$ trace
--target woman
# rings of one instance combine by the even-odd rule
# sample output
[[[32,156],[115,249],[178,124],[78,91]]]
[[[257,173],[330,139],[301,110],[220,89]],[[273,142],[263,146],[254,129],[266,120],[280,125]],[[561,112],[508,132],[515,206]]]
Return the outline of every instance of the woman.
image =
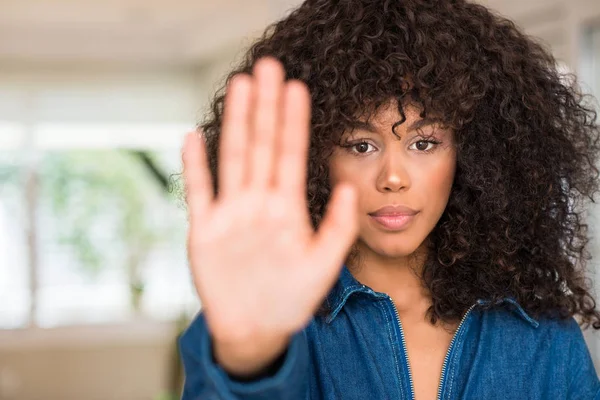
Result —
[[[578,323],[600,329],[600,316],[584,275],[588,252],[583,200],[597,192],[599,135],[593,110],[584,104],[575,82],[558,74],[553,56],[510,23],[481,6],[458,0],[308,0],[286,18],[270,27],[228,78],[225,93],[218,93],[200,135],[188,135],[183,154],[190,222],[188,249],[194,281],[204,308],[185,333],[180,343],[186,374],[183,399],[492,399],[600,399],[600,385]]]

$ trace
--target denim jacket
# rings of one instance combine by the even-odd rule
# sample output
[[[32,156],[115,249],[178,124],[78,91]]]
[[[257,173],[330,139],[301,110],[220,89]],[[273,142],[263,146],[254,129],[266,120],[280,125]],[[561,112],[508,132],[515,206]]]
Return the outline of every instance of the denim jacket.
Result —
[[[182,400],[245,400],[298,399],[305,400],[328,399],[414,399],[414,392],[402,325],[394,304],[387,294],[377,292],[355,280],[345,265],[327,298],[332,310],[327,317],[314,317],[306,327],[293,336],[279,368],[274,374],[249,382],[236,381],[212,360],[211,340],[203,314],[199,314],[179,340],[186,376]],[[508,297],[491,308],[483,311],[484,300],[476,301],[464,316],[452,340],[444,361],[437,399],[600,399],[600,384],[580,328],[573,318],[565,321],[550,318],[534,319],[512,298]]]

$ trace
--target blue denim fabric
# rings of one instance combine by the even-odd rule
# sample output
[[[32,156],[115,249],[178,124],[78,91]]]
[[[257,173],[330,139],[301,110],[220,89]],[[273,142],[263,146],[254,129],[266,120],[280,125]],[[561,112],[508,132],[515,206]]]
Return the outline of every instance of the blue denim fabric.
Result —
[[[394,305],[389,296],[374,291],[356,280],[344,265],[336,284],[326,298],[333,310],[326,318],[316,317],[302,330],[293,336],[280,369],[272,376],[249,382],[240,382],[230,378],[223,369],[212,361],[210,336],[202,313],[193,321],[180,340],[180,347],[186,374],[182,400],[213,399],[249,400],[296,399],[413,399],[413,389],[402,329]],[[446,357],[438,398],[444,399],[600,399],[600,384],[580,328],[574,319],[564,321],[548,318],[533,320],[513,298],[506,298],[491,309],[480,309],[487,301],[479,300],[467,313],[455,335]]]

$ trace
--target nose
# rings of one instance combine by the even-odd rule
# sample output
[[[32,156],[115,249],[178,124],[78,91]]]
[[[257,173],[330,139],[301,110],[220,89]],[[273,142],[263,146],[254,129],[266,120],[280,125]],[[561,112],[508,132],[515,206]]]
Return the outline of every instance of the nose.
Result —
[[[391,152],[383,158],[381,170],[378,176],[377,183],[377,189],[382,192],[396,192],[408,187],[410,183],[408,174],[400,158],[396,153],[395,157]]]

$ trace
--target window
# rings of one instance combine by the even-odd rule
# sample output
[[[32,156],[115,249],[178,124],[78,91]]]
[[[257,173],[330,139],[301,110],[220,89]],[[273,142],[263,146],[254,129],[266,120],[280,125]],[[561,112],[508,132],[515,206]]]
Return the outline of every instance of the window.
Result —
[[[27,267],[27,229],[27,220],[25,203],[26,199],[26,194],[20,159],[14,152],[0,151],[0,327],[14,328],[26,325],[29,319],[30,298],[29,291],[30,282]],[[8,128],[0,126],[0,138],[7,139],[9,132]]]
[[[181,171],[180,147],[185,133],[194,126],[198,103],[194,75],[161,72],[145,73],[123,73],[91,71],[87,74],[51,73],[35,72],[36,79],[22,72],[0,77],[0,328],[22,328],[33,324],[43,327],[62,325],[117,322],[138,318],[173,320],[196,311],[198,304],[188,270],[185,249],[186,214],[178,193],[166,190],[163,179]]]

